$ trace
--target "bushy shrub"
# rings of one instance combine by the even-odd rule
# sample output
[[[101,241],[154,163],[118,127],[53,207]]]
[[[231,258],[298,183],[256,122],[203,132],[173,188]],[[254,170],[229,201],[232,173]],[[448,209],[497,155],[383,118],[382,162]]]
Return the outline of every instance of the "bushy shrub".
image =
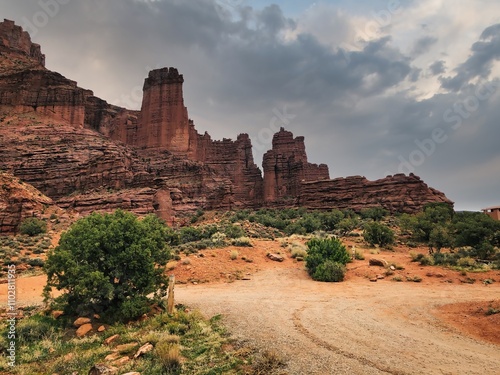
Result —
[[[379,221],[383,219],[388,213],[388,211],[381,207],[372,207],[363,210],[360,212],[360,216],[364,219],[371,219],[375,221]]]
[[[202,231],[200,229],[193,227],[184,227],[180,229],[179,234],[179,242],[182,244],[198,241],[204,238]]]
[[[330,263],[339,263],[341,265],[347,264],[351,259],[344,245],[337,238],[320,239],[314,238],[307,242],[308,252],[306,259],[306,267],[311,277],[316,280],[316,271],[322,264],[328,261],[330,262],[328,266],[323,266],[318,274],[319,275],[323,275],[333,270],[337,270],[338,266],[332,266]]]
[[[211,237],[211,239],[213,246],[217,247],[221,247],[226,245],[226,238],[227,238],[226,234],[218,232],[216,233],[214,233]]]
[[[295,258],[300,257],[304,259],[307,255],[307,247],[299,243],[293,243],[290,247],[291,257],[295,259]]]
[[[319,265],[312,276],[313,279],[317,281],[330,282],[339,282],[344,280],[346,269],[344,265],[338,262],[334,262],[330,260],[327,260]]]
[[[43,220],[33,217],[24,220],[21,224],[19,229],[21,234],[24,234],[30,236],[35,236],[42,233],[46,233],[47,229],[46,223]]]
[[[232,240],[231,243],[233,246],[242,247],[251,247],[253,246],[250,240],[250,238],[246,237],[241,237]]]
[[[342,236],[345,236],[358,227],[359,223],[359,221],[355,216],[353,217],[347,217],[343,219],[338,223],[337,228],[339,232]]]
[[[363,236],[365,240],[372,246],[377,245],[384,247],[385,246],[390,245],[394,243],[394,232],[388,227],[386,225],[375,222],[366,223],[364,227],[364,231]]]
[[[233,239],[237,238],[244,237],[246,233],[245,232],[240,226],[236,225],[230,225],[225,228],[224,232],[228,238],[232,238]]]

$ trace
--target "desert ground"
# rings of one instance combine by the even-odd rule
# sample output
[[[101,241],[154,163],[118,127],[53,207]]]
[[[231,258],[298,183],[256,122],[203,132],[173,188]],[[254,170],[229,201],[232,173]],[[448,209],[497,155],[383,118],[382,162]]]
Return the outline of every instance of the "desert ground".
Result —
[[[349,263],[347,277],[343,283],[319,283],[310,279],[302,262],[291,259],[277,241],[254,241],[253,248],[238,248],[239,258],[231,261],[229,254],[234,248],[207,250],[169,265],[169,273],[174,273],[179,284],[175,288],[176,302],[201,310],[207,316],[221,314],[235,342],[277,352],[288,363],[282,374],[498,374],[500,366],[500,314],[485,315],[489,306],[500,307],[500,272],[470,273],[466,276],[457,271],[412,263],[407,249],[398,247],[391,252],[385,251],[375,254],[369,248],[364,249],[365,259]],[[18,278],[19,305],[41,304],[40,294],[45,281],[44,275]],[[389,276],[384,275],[385,268],[368,266],[369,258],[383,259],[404,268]],[[279,251],[287,258],[281,263],[266,259],[266,253]],[[421,276],[422,282],[409,282],[406,277]],[[6,284],[0,286],[0,299],[6,294]],[[398,283],[392,279],[398,275],[404,280]],[[488,279],[496,280],[489,285],[483,281]],[[381,278],[374,282],[377,275]]]

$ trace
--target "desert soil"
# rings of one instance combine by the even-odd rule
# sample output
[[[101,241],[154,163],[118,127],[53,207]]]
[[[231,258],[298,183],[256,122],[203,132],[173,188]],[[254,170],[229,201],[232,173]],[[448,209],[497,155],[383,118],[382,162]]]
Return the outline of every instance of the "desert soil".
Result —
[[[288,363],[283,373],[292,375],[317,374],[500,374],[500,314],[486,315],[489,306],[500,309],[500,272],[470,273],[465,276],[456,271],[434,267],[423,267],[411,262],[407,248],[396,248],[394,252],[371,254],[369,249],[364,249],[366,260],[357,260],[348,265],[348,275],[344,283],[319,283],[311,280],[304,269],[304,262],[297,262],[288,257],[281,263],[270,261],[265,256],[267,252],[286,252],[277,241],[254,241],[254,248],[238,248],[239,256],[237,260],[230,260],[231,248],[203,251],[203,257],[191,255],[188,260],[170,264],[170,271],[181,284],[175,287],[176,302],[200,309],[207,316],[222,314],[225,323],[236,340],[249,345],[278,352]],[[18,278],[18,304],[23,305],[38,304],[45,280],[43,276]],[[380,258],[405,267],[392,275],[371,283],[370,278],[383,273],[383,268],[368,266],[369,258]],[[420,276],[423,280],[419,283],[405,281],[407,276]],[[0,299],[6,296],[6,284],[0,286]],[[482,280],[495,279],[494,284],[486,285]],[[399,275],[404,281],[399,283],[391,279]],[[476,279],[474,284],[466,284],[467,278]],[[253,260],[248,262],[241,257]]]

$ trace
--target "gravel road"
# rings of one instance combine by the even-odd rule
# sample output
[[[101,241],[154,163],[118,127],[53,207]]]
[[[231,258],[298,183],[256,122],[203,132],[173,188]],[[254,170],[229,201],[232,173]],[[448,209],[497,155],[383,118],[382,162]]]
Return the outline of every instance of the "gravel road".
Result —
[[[176,302],[200,308],[207,315],[223,314],[225,322],[234,338],[248,342],[261,348],[277,350],[288,361],[287,372],[291,375],[316,374],[469,374],[493,375],[500,374],[500,346],[467,337],[441,322],[434,314],[437,307],[444,304],[469,301],[481,301],[499,297],[500,286],[471,289],[468,285],[444,284],[433,286],[404,282],[371,283],[366,280],[355,280],[342,283],[318,283],[309,279],[305,271],[298,269],[263,270],[247,281],[238,281],[228,284],[184,285],[176,287]]]

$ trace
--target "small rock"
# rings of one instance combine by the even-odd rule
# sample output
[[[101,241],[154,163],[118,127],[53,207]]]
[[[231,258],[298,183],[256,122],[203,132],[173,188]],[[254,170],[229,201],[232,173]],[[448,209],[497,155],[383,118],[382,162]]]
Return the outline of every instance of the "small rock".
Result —
[[[51,312],[51,316],[55,319],[56,319],[63,315],[63,311],[59,310],[55,310]]]
[[[109,362],[114,361],[120,357],[120,354],[118,353],[112,353],[108,355],[107,355],[104,360],[107,362]]]
[[[73,359],[74,355],[73,353],[69,353],[62,357],[64,358],[63,359],[66,361],[71,361],[69,360]]]
[[[386,267],[388,266],[388,262],[382,259],[377,259],[373,258],[369,260],[369,265],[372,266]]]
[[[375,277],[379,280],[381,280],[385,278],[383,275],[378,275]]]
[[[124,353],[132,351],[136,347],[138,346],[138,343],[137,343],[131,342],[133,343],[129,343],[116,346],[113,350],[115,352],[120,352]]]
[[[134,356],[134,360],[135,359],[153,350],[153,345],[149,343],[146,343],[138,349],[138,350]]]
[[[106,328],[104,328],[106,327],[102,325],[100,326],[99,326],[97,331],[100,332],[104,332]]]
[[[370,282],[377,282],[378,279],[375,277],[374,278],[370,278]]]
[[[94,319],[99,320],[100,319],[100,315],[99,314],[95,314],[93,315]]]
[[[267,256],[270,259],[274,261],[281,262],[283,262],[284,261],[284,257],[280,255],[272,253],[268,253]]]
[[[117,339],[119,338],[119,334],[114,334],[116,335],[111,336],[104,340],[104,343],[105,345],[109,345]]]
[[[390,270],[395,271],[396,270],[395,266],[391,265],[390,268]]]
[[[77,330],[76,333],[77,338],[78,337],[82,337],[84,336],[92,330],[92,325],[89,323],[81,325]]]
[[[85,324],[87,324],[91,322],[92,321],[88,318],[83,317],[79,317],[79,318],[75,320],[73,324],[75,327],[79,327]]]
[[[130,358],[126,356],[125,356],[118,359],[113,362],[113,365],[120,366],[121,366],[129,362],[130,360]]]
[[[90,370],[88,374],[89,375],[110,375],[114,374],[119,370],[115,367],[109,366],[102,364],[95,364]]]

